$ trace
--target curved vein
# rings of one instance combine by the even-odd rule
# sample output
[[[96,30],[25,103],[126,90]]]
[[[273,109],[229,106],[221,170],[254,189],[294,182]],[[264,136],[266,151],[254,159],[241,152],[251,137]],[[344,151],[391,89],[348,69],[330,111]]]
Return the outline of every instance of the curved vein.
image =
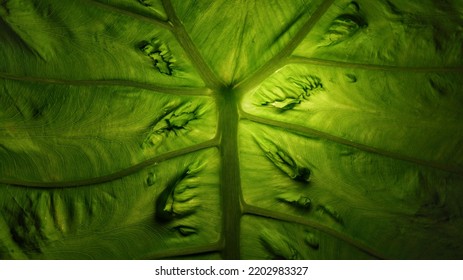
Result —
[[[343,145],[352,147],[363,151],[377,154],[391,158],[413,163],[415,164],[433,168],[461,175],[463,175],[463,170],[461,167],[453,165],[440,163],[432,161],[424,160],[408,156],[394,152],[373,147],[352,141],[321,131],[299,125],[272,120],[256,116],[243,112],[241,114],[242,118],[255,122],[270,126],[281,128],[301,134],[306,135],[319,137],[323,139]]]
[[[200,88],[178,87],[172,87],[153,85],[125,80],[74,80],[58,79],[38,77],[17,76],[15,75],[0,72],[0,79],[30,82],[46,84],[68,85],[79,86],[119,86],[130,87],[149,90],[164,93],[180,95],[210,95],[211,91],[207,88]]]
[[[88,2],[92,4],[93,5],[101,7],[101,8],[122,14],[135,18],[152,23],[153,23],[167,29],[171,29],[171,27],[168,22],[163,20],[160,16],[158,17],[150,17],[139,14],[132,12],[106,4],[98,2],[99,1],[86,0],[86,2]]]
[[[206,245],[193,247],[189,248],[173,249],[163,250],[162,252],[158,252],[151,254],[146,255],[140,259],[150,260],[159,259],[167,259],[188,256],[192,256],[196,255],[203,254],[218,252],[221,250],[221,246],[217,244],[208,244]]]
[[[133,174],[155,163],[157,163],[176,157],[195,152],[204,149],[216,146],[218,145],[216,138],[211,140],[179,150],[169,152],[146,160],[122,170],[109,174],[88,179],[60,182],[44,182],[4,179],[0,179],[0,184],[15,185],[13,186],[36,188],[54,188],[77,187],[99,184],[108,182]]]
[[[375,258],[380,259],[386,259],[382,255],[366,245],[362,242],[354,239],[346,235],[342,234],[335,230],[316,222],[310,221],[300,217],[284,214],[258,207],[245,204],[244,207],[244,213],[247,214],[270,218],[281,221],[297,223],[306,226],[316,229],[322,232],[335,238],[345,242],[355,247],[365,253]]]
[[[315,58],[309,58],[297,56],[292,56],[287,60],[286,64],[301,64],[316,65],[338,67],[343,67],[351,69],[353,68],[360,69],[370,70],[385,71],[395,71],[418,72],[463,72],[463,66],[447,67],[411,67],[403,66],[381,65],[368,64],[348,62],[327,60]]]

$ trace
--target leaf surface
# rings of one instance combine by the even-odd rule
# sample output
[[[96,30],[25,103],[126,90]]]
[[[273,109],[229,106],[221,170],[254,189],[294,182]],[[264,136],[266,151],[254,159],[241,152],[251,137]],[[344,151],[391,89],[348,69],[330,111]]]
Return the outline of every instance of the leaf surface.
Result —
[[[8,0],[0,3],[0,259],[339,259],[458,259],[463,257],[463,109],[462,80],[463,7],[460,1],[333,0],[257,1],[102,0],[94,1]]]

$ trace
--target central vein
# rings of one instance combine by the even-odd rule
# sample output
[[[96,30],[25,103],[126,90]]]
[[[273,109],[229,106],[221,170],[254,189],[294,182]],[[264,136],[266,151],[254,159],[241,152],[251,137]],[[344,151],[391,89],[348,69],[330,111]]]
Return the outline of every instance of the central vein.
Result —
[[[239,118],[238,114],[236,96],[231,89],[226,88],[221,90],[218,97],[218,105],[220,109],[219,122],[219,128],[221,155],[221,165],[222,169],[221,174],[221,193],[223,208],[223,233],[222,237],[224,244],[222,255],[224,259],[240,259],[240,218],[242,214],[240,199],[241,188],[240,185],[240,176],[238,152],[238,122]]]

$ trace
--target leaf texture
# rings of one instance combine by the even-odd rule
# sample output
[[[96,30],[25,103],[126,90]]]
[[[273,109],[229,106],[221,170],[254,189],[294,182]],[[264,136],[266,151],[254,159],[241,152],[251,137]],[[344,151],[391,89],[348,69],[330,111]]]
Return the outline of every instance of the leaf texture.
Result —
[[[9,0],[0,2],[0,259],[461,259],[463,250],[463,83],[463,6],[461,1],[337,0],[251,1],[111,0],[21,1]]]

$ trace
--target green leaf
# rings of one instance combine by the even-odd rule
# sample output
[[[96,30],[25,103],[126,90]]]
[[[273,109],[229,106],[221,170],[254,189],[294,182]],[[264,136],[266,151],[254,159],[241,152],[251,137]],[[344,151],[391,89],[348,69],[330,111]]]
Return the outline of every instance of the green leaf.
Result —
[[[462,259],[463,255],[463,72],[463,6],[461,1],[303,0],[285,1],[75,0],[7,0],[0,3],[0,259]]]

